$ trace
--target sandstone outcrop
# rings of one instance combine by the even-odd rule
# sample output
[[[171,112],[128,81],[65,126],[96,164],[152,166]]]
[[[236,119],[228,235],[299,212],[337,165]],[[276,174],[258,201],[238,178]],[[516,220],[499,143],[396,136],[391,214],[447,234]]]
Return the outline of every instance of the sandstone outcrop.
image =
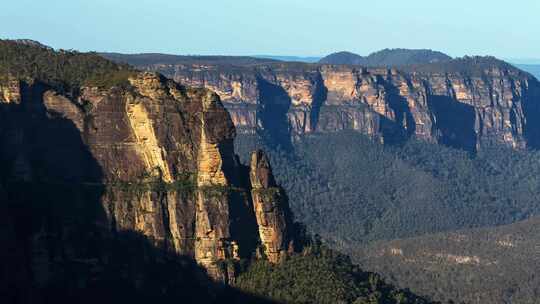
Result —
[[[0,99],[5,103],[20,103],[21,99],[20,92],[21,92],[20,83],[18,80],[13,78],[7,77],[7,80],[1,84],[0,85]]]
[[[263,252],[269,261],[276,263],[286,256],[288,248],[292,246],[289,233],[291,224],[286,221],[290,218],[286,213],[288,210],[285,199],[281,190],[277,185],[273,176],[269,161],[265,154],[260,150],[252,153],[250,164],[250,179],[252,188],[251,193],[261,242]]]
[[[151,246],[169,254],[194,259],[215,280],[226,283],[234,280],[236,263],[239,259],[250,259],[256,252],[257,243],[267,244],[266,234],[271,234],[272,242],[285,238],[286,226],[260,226],[266,232],[259,236],[250,192],[252,188],[260,189],[260,180],[255,178],[253,187],[249,183],[249,171],[237,162],[233,147],[235,128],[218,95],[207,89],[185,87],[154,73],[139,73],[129,79],[130,88],[113,88],[81,87],[78,97],[67,97],[38,81],[30,83],[12,81],[0,87],[0,159],[2,164],[1,181],[6,193],[0,193],[14,209],[23,208],[23,213],[6,213],[11,222],[28,225],[18,237],[28,252],[20,257],[32,259],[21,263],[28,266],[38,285],[47,284],[48,279],[64,269],[58,266],[84,260],[91,269],[105,269],[114,264],[106,251],[111,240],[123,235],[145,239]],[[272,250],[266,255],[275,263],[274,254],[284,255],[280,244],[267,247]],[[273,210],[285,220],[281,205],[275,205]],[[136,254],[151,255],[147,248]],[[269,170],[264,178],[273,179]],[[257,200],[255,206],[268,203]],[[35,206],[42,211],[32,214]],[[130,278],[139,279],[135,273]]]

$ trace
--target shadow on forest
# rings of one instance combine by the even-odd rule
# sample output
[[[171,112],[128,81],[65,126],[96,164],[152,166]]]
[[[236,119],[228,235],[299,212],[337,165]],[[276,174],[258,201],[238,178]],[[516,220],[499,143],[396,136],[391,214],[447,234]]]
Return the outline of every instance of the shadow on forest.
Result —
[[[134,231],[115,231],[114,224],[109,221],[100,201],[106,189],[100,183],[103,176],[102,169],[87,148],[80,132],[72,122],[53,113],[47,113],[43,104],[43,93],[48,89],[45,85],[36,84],[25,88],[21,105],[0,103],[0,235],[2,241],[0,275],[0,303],[140,303],[154,301],[161,303],[233,303],[237,302],[266,303],[271,302],[211,281],[206,274],[190,257],[182,256],[167,251],[164,246]]]

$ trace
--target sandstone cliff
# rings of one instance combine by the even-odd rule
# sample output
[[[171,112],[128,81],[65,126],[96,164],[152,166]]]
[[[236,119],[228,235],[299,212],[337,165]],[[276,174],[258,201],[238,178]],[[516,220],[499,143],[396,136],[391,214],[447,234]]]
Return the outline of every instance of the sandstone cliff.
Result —
[[[267,245],[266,234],[277,240],[287,238],[283,206],[276,197],[273,211],[282,216],[270,226],[257,220],[262,216],[254,214],[261,201],[252,202],[251,188],[260,189],[260,180],[249,180],[249,169],[239,164],[234,154],[233,143],[235,128],[218,95],[208,90],[185,87],[154,73],[136,73],[129,80],[129,88],[81,87],[79,96],[65,96],[41,81],[7,79],[0,87],[0,192],[2,216],[15,226],[1,230],[11,237],[15,248],[22,251],[17,260],[30,274],[20,273],[33,279],[26,285],[46,288],[59,277],[66,278],[66,290],[86,287],[98,281],[104,271],[125,273],[127,267],[126,281],[133,280],[136,287],[152,283],[141,273],[149,270],[136,262],[134,256],[142,255],[144,261],[170,259],[170,255],[195,260],[214,280],[227,283],[234,280],[239,259],[249,259],[255,255],[258,244]],[[117,239],[145,239],[143,247],[121,246],[129,252],[118,256],[110,256],[109,251]],[[73,263],[79,263],[82,272],[70,276],[65,273]],[[275,262],[274,251],[282,255],[283,248],[279,245],[273,246],[267,256]],[[253,163],[252,173],[260,169],[260,163]],[[269,170],[264,178],[273,179]],[[176,267],[164,266],[172,271]]]
[[[350,66],[314,65],[294,63],[266,64],[251,66],[233,66],[209,64],[188,64],[150,65],[141,67],[162,72],[178,81],[189,85],[208,88],[217,92],[228,110],[239,132],[248,133],[265,130],[279,137],[286,133],[294,137],[313,132],[333,132],[346,129],[358,131],[383,141],[394,141],[411,136],[431,142],[437,142],[473,151],[484,145],[496,143],[519,149],[538,146],[538,127],[533,118],[540,113],[537,105],[540,98],[540,84],[531,76],[505,63],[492,58],[475,57],[400,69],[368,68]]]

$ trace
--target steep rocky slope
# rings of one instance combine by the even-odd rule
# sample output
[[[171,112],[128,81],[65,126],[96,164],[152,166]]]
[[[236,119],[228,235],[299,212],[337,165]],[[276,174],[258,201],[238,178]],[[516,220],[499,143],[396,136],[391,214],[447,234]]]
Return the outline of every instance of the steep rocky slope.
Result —
[[[232,283],[241,260],[266,256],[275,264],[293,249],[290,215],[285,198],[273,195],[267,202],[259,197],[260,193],[281,191],[275,183],[261,183],[273,180],[272,173],[263,153],[256,151],[252,168],[241,166],[234,155],[233,142],[235,130],[231,120],[216,94],[206,89],[194,89],[180,85],[157,74],[139,72],[107,62],[92,54],[64,53],[15,42],[0,41],[3,56],[0,65],[0,162],[1,206],[7,225],[1,232],[7,241],[1,254],[23,270],[18,274],[10,268],[2,269],[2,295],[23,303],[57,296],[55,284],[65,284],[64,296],[80,296],[106,290],[107,280],[126,279],[122,287],[133,286],[137,292],[151,293],[152,287],[161,288],[164,295],[176,292],[173,286],[187,280],[195,290],[212,285],[203,279],[205,271],[215,282]],[[163,277],[159,279],[147,274],[153,266]],[[199,280],[188,279],[192,273],[198,273]],[[256,205],[266,208],[253,208],[252,189]],[[168,266],[164,261],[171,258],[175,261]],[[270,224],[256,219],[272,219]],[[204,271],[196,270],[195,261]],[[124,250],[139,251],[131,254]]]
[[[240,133],[252,134],[263,130],[279,141],[283,142],[305,134],[317,132],[334,132],[342,130],[354,130],[386,142],[400,141],[412,136],[431,142],[441,143],[471,151],[475,151],[483,145],[496,143],[518,149],[538,146],[539,128],[534,117],[539,114],[540,84],[535,78],[505,63],[489,57],[471,57],[445,62],[395,69],[289,63],[242,66],[183,64],[176,65],[160,64],[140,66],[147,69],[161,72],[182,83],[212,89],[218,93]]]
[[[217,95],[205,89],[191,89],[180,86],[155,74],[143,73],[129,79],[132,91],[116,89],[81,88],[81,95],[73,101],[40,83],[28,83],[12,80],[2,87],[2,153],[7,183],[74,183],[103,188],[104,194],[97,203],[103,208],[105,225],[116,231],[134,231],[180,255],[193,256],[214,278],[225,281],[234,276],[234,270],[218,268],[218,261],[241,259],[241,253],[252,252],[259,237],[255,230],[249,231],[251,221],[256,229],[254,210],[243,191],[249,194],[250,184],[246,183],[241,166],[236,162],[232,146],[234,127]],[[261,213],[279,212],[279,221],[266,229],[276,229],[280,238],[287,238],[284,217],[279,198],[274,198],[275,208],[270,210],[256,210]],[[289,247],[284,241],[272,249],[280,251]]]
[[[395,283],[402,287],[412,288],[443,302],[450,299],[471,303],[538,303],[540,280],[538,273],[540,269],[540,218],[533,218],[528,220],[510,225],[487,229],[466,230],[417,238],[378,243],[355,252],[354,255],[363,266],[383,273]]]

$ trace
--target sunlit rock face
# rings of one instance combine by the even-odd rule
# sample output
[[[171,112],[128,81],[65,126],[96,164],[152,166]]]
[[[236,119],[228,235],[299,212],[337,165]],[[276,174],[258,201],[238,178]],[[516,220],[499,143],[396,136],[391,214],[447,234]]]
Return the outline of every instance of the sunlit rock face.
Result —
[[[259,235],[261,242],[263,254],[267,257],[269,261],[276,263],[286,256],[288,251],[293,245],[289,234],[290,230],[288,219],[286,203],[280,188],[278,188],[273,176],[269,161],[264,152],[259,150],[252,153],[250,163],[250,179],[252,188],[251,192],[258,228]]]
[[[354,130],[383,141],[394,141],[412,137],[431,142],[440,143],[472,151],[476,151],[485,145],[500,144],[516,149],[537,146],[538,127],[533,118],[539,114],[540,84],[531,76],[499,61],[491,63],[485,58],[463,59],[459,64],[474,67],[474,72],[442,66],[397,69],[375,68],[341,65],[315,65],[292,63],[238,67],[230,67],[211,65],[176,65],[168,70],[151,65],[145,68],[160,71],[182,83],[212,89],[219,94],[239,132],[251,134],[259,130],[288,133],[292,139],[308,133]]]
[[[93,87],[82,87],[77,97],[63,95],[38,82],[30,83],[12,81],[0,88],[0,158],[2,162],[2,178],[18,185],[47,185],[47,196],[43,196],[45,206],[52,199],[60,210],[73,211],[75,217],[83,216],[88,222],[82,237],[101,235],[134,234],[147,240],[153,247],[175,255],[194,259],[214,280],[231,283],[235,277],[235,264],[238,259],[255,257],[257,245],[267,243],[266,234],[259,234],[251,193],[249,170],[238,163],[234,154],[233,143],[235,132],[234,124],[216,93],[207,89],[182,86],[155,73],[139,73],[129,79],[129,88],[102,89]],[[43,214],[44,219],[34,221],[29,235],[31,251],[42,253],[28,257],[40,259],[32,262],[42,283],[46,283],[51,272],[46,266],[53,260],[69,260],[80,259],[80,248],[68,241],[60,244],[58,240],[77,237],[72,234],[81,229],[78,222],[66,217],[55,220],[54,230],[50,227],[48,215]],[[285,227],[281,226],[273,230],[272,238],[280,239]],[[84,253],[101,262],[101,255],[92,251]],[[64,186],[70,189],[84,189],[54,193],[55,189]],[[13,198],[14,202],[23,204],[25,198]],[[32,196],[26,200],[30,203],[40,199]],[[275,212],[282,214],[280,205],[275,207]],[[273,251],[267,257],[275,262]],[[276,252],[282,257],[282,246]],[[70,209],[81,207],[77,212]]]
[[[21,99],[20,93],[21,89],[20,85],[22,84],[16,79],[9,77],[8,76],[6,81],[0,84],[0,103],[20,103]]]

